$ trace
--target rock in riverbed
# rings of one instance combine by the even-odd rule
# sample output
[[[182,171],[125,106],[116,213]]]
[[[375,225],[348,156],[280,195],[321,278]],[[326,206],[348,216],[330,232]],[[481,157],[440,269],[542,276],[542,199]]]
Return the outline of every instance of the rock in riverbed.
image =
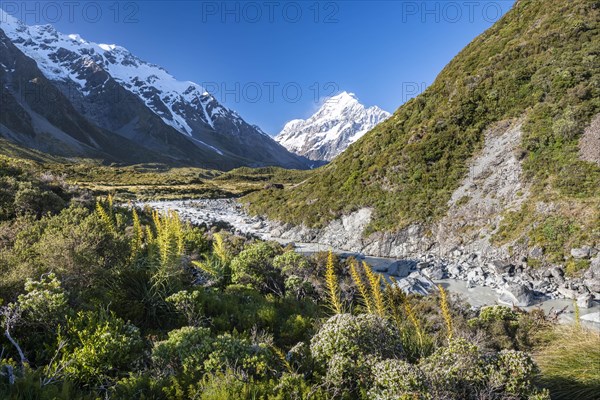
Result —
[[[397,281],[397,286],[401,289],[408,294],[419,294],[425,296],[437,290],[435,283],[417,271],[416,271],[409,274],[408,276]]]
[[[424,275],[430,279],[435,280],[439,280],[443,279],[447,277],[444,268],[438,265],[432,265],[434,266],[429,266],[422,269],[421,271]]]
[[[490,265],[491,269],[498,275],[508,274],[511,275],[514,273],[515,268],[513,264],[507,261],[502,260],[496,260],[498,261],[493,261]]]
[[[586,308],[591,308],[593,305],[593,296],[590,294],[585,294],[577,298],[577,303],[578,307],[588,309]]]
[[[585,321],[592,322],[599,324],[600,324],[600,312],[596,312],[581,316],[580,318]]]
[[[600,255],[595,256],[591,261],[589,270],[585,273],[583,277],[584,279],[584,283],[592,293],[598,294],[595,296],[597,300],[600,300]]]
[[[413,260],[397,260],[388,266],[387,273],[395,277],[403,278],[409,276],[410,273],[416,270],[417,262]]]
[[[515,283],[511,283],[503,288],[503,291],[498,301],[520,307],[524,307],[532,305],[534,301],[534,297],[533,293],[526,285]]]

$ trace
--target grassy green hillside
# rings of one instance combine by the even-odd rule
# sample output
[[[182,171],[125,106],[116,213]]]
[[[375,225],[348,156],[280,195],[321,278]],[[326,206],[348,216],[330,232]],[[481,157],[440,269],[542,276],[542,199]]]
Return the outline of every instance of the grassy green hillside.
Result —
[[[400,107],[390,119],[375,128],[330,164],[318,170],[301,184],[282,191],[271,190],[254,193],[247,198],[252,210],[279,220],[319,227],[341,215],[366,206],[374,207],[375,211],[370,231],[395,230],[415,222],[432,222],[444,215],[451,195],[465,175],[468,161],[482,146],[485,130],[495,122],[524,117],[522,148],[520,152],[525,177],[533,186],[530,204],[536,201],[560,201],[572,204],[600,205],[600,168],[595,164],[578,160],[578,139],[594,115],[600,111],[600,2],[587,0],[521,0],[494,26],[478,37],[453,59],[424,93]],[[572,215],[579,222],[580,215]]]
[[[65,159],[47,154],[36,150],[23,147],[9,141],[5,139],[0,138],[0,155],[13,158],[20,159],[24,159],[33,160],[39,162],[49,163],[56,162],[65,162]]]

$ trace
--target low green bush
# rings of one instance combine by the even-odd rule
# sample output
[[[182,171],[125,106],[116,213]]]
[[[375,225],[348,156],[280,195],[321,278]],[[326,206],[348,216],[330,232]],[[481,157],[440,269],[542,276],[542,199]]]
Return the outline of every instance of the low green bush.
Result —
[[[282,252],[281,248],[277,243],[258,242],[247,247],[242,251],[231,261],[232,281],[237,284],[248,285],[264,293],[273,293],[277,295],[283,295],[285,290],[281,271],[274,267],[273,263],[273,259]]]
[[[109,383],[135,367],[135,362],[139,360],[143,346],[139,329],[117,317],[113,313],[102,311],[80,311],[73,317],[68,319],[65,327],[59,330],[57,341],[57,346],[59,353],[59,360],[55,366],[55,373],[81,385],[94,388]]]
[[[327,320],[311,340],[310,348],[313,359],[322,368],[324,375],[324,383],[335,391],[355,393],[361,385],[366,386],[371,379],[370,370],[371,366],[380,360],[399,357],[402,355],[402,345],[397,331],[389,321],[375,315],[365,314],[355,316],[348,314],[338,314]]]

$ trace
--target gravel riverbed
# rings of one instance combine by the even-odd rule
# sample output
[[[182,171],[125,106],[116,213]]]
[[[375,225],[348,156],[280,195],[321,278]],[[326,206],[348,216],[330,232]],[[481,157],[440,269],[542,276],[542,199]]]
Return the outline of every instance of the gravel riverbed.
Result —
[[[441,285],[451,292],[461,294],[474,308],[494,304],[516,305],[525,309],[540,307],[549,312],[566,309],[560,316],[562,321],[572,321],[574,317],[574,302],[579,303],[582,321],[600,330],[600,303],[590,294],[581,295],[574,290],[570,293],[563,289],[565,280],[560,271],[555,271],[556,276],[546,273],[536,277],[511,265],[498,261],[489,264],[489,268],[476,264],[470,255],[456,254],[454,259],[439,258],[431,253],[403,259],[376,257],[349,251],[326,244],[314,242],[301,242],[279,237],[280,225],[267,220],[259,216],[249,216],[243,205],[232,199],[211,199],[203,200],[156,201],[141,204],[160,211],[176,210],[181,218],[196,224],[203,224],[209,226],[220,225],[237,234],[252,235],[264,240],[273,240],[285,244],[293,243],[299,253],[309,253],[332,250],[344,256],[352,255],[364,259],[378,272],[388,276],[394,276],[405,291],[425,294],[436,289],[436,285]],[[557,283],[562,281],[563,285],[559,287]]]

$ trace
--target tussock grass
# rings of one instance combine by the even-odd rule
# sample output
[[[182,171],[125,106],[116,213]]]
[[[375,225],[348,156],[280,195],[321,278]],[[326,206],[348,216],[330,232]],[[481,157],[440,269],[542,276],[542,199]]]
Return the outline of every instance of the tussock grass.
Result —
[[[551,333],[552,338],[546,346],[534,357],[541,370],[541,383],[550,390],[552,399],[570,399],[588,400],[597,399],[600,394],[600,333],[582,327],[574,326],[559,326]]]

